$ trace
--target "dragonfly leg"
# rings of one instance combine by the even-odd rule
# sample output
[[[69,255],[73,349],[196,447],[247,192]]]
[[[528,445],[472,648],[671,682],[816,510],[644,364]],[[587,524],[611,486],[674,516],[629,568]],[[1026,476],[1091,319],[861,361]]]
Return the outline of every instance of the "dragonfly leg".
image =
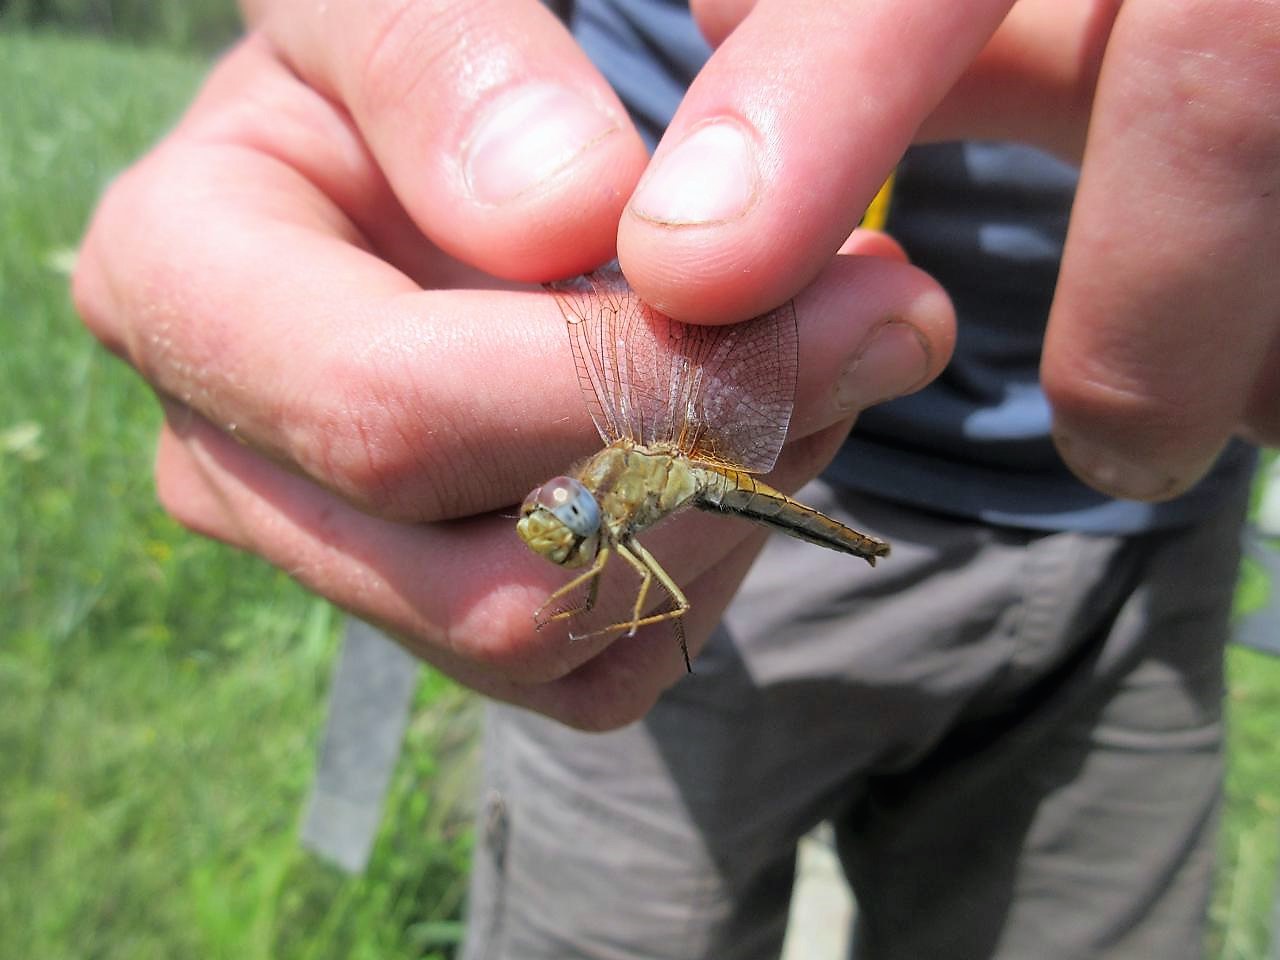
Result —
[[[688,611],[690,604],[684,594],[653,556],[637,541],[633,539],[616,545],[617,552],[626,559],[641,576],[641,583],[631,619],[610,625],[576,637],[580,639],[608,634],[619,631],[626,631],[628,636],[632,636],[639,627],[666,621],[672,621],[688,667],[688,653],[680,620]],[[643,610],[649,589],[655,578],[671,597],[672,609],[644,616]]]
[[[637,572],[641,578],[641,583],[638,589],[633,609],[633,615],[629,623],[628,637],[634,636],[642,618],[648,592],[654,579],[654,574],[651,568],[641,560],[624,544],[619,543],[618,548],[619,554],[627,560]],[[638,542],[633,541],[638,548]]]
[[[634,622],[636,626],[682,617],[691,606],[681,589],[643,545],[633,539],[625,545],[619,544],[620,553],[624,548],[633,555],[630,559],[658,581],[670,596],[673,606],[672,610],[638,619]],[[638,604],[636,610],[637,615],[641,612]]]
[[[534,617],[538,630],[550,623],[571,618],[590,611],[596,603],[599,589],[599,578],[608,560],[610,548],[606,546],[600,549],[591,567],[554,591],[534,613]],[[557,610],[544,618],[543,613],[548,607],[579,588],[584,582],[589,584],[586,598],[581,604]]]
[[[690,604],[683,592],[656,560],[638,541],[632,541],[633,548],[648,571],[657,578],[671,598],[672,608],[666,615],[670,620],[681,650],[687,672],[692,673],[683,622],[683,616],[690,608]],[[639,614],[639,606],[635,611]]]
[[[692,668],[688,650],[683,622],[682,618],[674,618],[671,621],[673,631],[676,636],[686,668],[687,673],[692,674]]]

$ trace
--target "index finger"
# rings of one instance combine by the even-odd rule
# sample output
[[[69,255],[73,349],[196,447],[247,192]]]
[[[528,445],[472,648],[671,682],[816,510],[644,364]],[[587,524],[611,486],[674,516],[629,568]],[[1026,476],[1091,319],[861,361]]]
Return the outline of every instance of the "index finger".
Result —
[[[714,54],[689,89],[623,217],[618,236],[619,257],[628,278],[646,301],[681,319],[711,321],[737,320],[778,304],[811,280],[850,234],[877,189],[910,142],[916,130],[998,26],[1013,0],[976,0],[961,4],[940,0],[841,0],[761,0]]]
[[[645,162],[645,148],[618,99],[560,22],[541,3],[523,0],[479,4],[456,0],[331,0],[327,4],[280,0],[259,17],[258,27],[302,80],[348,110],[404,209],[428,238],[452,255],[491,274],[526,281],[581,272],[613,257],[618,215]]]

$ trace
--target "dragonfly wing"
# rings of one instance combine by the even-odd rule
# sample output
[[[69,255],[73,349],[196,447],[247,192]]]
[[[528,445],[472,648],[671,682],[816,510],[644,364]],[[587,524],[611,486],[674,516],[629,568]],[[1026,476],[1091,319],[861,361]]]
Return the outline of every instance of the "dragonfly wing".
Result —
[[[771,470],[785,438],[794,399],[798,362],[798,338],[794,309],[790,303],[744,323],[717,326],[689,325],[678,322],[645,305],[629,287],[616,262],[582,277],[549,285],[566,320],[583,394],[597,427],[606,443],[620,438],[647,445],[670,444],[697,458],[710,459],[756,473]]]
[[[613,275],[607,267],[593,273],[550,284],[546,287],[554,296],[566,322],[582,395],[600,435],[607,444],[622,438],[642,444],[641,417],[638,408],[633,361],[625,342],[627,328],[637,320],[633,315],[637,308],[619,287],[627,288],[615,263]]]
[[[720,326],[687,326],[691,366],[699,372],[688,390],[686,422],[697,429],[690,442],[682,444],[695,459],[708,459],[752,472],[766,472],[773,467],[785,440],[793,407],[798,371],[798,333],[793,304],[789,301],[774,310],[742,323]]]

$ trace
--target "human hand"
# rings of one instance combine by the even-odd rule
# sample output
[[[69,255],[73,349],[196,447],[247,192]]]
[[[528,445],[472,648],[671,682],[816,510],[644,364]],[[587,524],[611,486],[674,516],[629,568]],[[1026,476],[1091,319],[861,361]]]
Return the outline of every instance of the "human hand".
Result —
[[[510,504],[599,445],[578,389],[562,318],[550,295],[511,284],[569,275],[609,258],[621,209],[647,158],[621,107],[557,22],[535,3],[461,5],[443,17],[437,4],[381,5],[330,0],[322,12],[283,0],[254,8],[259,29],[220,64],[177,129],[108,191],[86,237],[75,277],[75,299],[90,328],[155,387],[167,411],[155,468],[164,507],[190,528],[259,554],[314,590],[393,633],[423,658],[476,689],[582,727],[603,728],[636,719],[684,667],[664,625],[624,638],[569,643],[564,630],[534,631],[532,613],[566,575],[528,552],[515,533]],[[822,468],[856,410],[936,376],[950,351],[951,315],[945,296],[880,236],[858,234],[846,249],[878,256],[840,257],[799,300],[802,379],[790,444],[773,479],[793,488]],[[708,636],[759,543],[742,523],[691,515],[645,539],[694,603],[687,633],[694,649]]]
[[[1182,493],[1203,475],[1234,431],[1269,444],[1280,443],[1280,116],[1280,5],[1272,0],[1232,0],[1215,4],[1153,0],[1022,0],[843,2],[824,0],[694,0],[699,23],[718,49],[685,98],[619,226],[619,257],[630,281],[647,301],[678,316],[714,321],[748,314],[800,287],[819,271],[912,139],[1003,138],[1034,143],[1082,163],[1082,175],[1043,355],[1042,382],[1055,412],[1055,438],[1066,461],[1083,480],[1112,495],[1157,501]],[[695,179],[698,169],[716,172],[706,183]]]

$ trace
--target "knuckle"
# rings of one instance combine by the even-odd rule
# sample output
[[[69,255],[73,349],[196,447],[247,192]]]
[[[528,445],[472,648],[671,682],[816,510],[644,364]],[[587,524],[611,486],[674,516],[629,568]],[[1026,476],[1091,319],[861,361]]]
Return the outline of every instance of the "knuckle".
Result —
[[[190,313],[188,289],[190,264],[174,251],[179,248],[171,228],[175,220],[175,197],[182,196],[170,165],[159,160],[162,149],[123,173],[103,195],[83,244],[72,284],[72,298],[87,327],[110,349],[128,359],[145,377],[163,387],[173,387],[154,378],[168,369],[163,360],[174,345],[172,337],[162,336],[161,328],[177,324]],[[201,369],[194,362],[187,369]]]
[[[1142,379],[1113,370],[1059,371],[1046,370],[1042,383],[1055,417],[1077,424],[1089,424],[1093,433],[1108,435],[1113,442],[1142,446],[1146,454],[1157,457],[1176,457],[1179,452],[1196,445],[1208,432],[1207,425],[1216,418],[1206,407],[1200,392],[1195,390],[1163,390]]]
[[[441,403],[421,390],[407,365],[374,342],[358,356],[340,359],[326,372],[316,396],[299,397],[295,415],[283,414],[282,421],[295,423],[290,444],[308,471],[364,509],[386,519],[407,522],[431,522],[465,516],[485,508],[487,483],[480,476],[484,471],[474,469],[463,438],[449,422]]]
[[[443,508],[422,478],[435,475],[424,448],[410,443],[411,432],[398,418],[396,411],[376,402],[364,389],[347,389],[318,409],[309,409],[306,415],[307,426],[296,432],[319,440],[314,446],[316,461],[308,464],[309,439],[293,442],[305,467],[362,508],[387,519],[408,521],[440,519]]]
[[[120,248],[119,240],[125,232],[124,225],[129,222],[130,194],[134,193],[132,171],[127,171],[110,184],[99,201],[80,247],[71,280],[71,296],[74,307],[89,331],[115,353],[124,351],[123,306],[112,282],[113,266],[110,254]]]

